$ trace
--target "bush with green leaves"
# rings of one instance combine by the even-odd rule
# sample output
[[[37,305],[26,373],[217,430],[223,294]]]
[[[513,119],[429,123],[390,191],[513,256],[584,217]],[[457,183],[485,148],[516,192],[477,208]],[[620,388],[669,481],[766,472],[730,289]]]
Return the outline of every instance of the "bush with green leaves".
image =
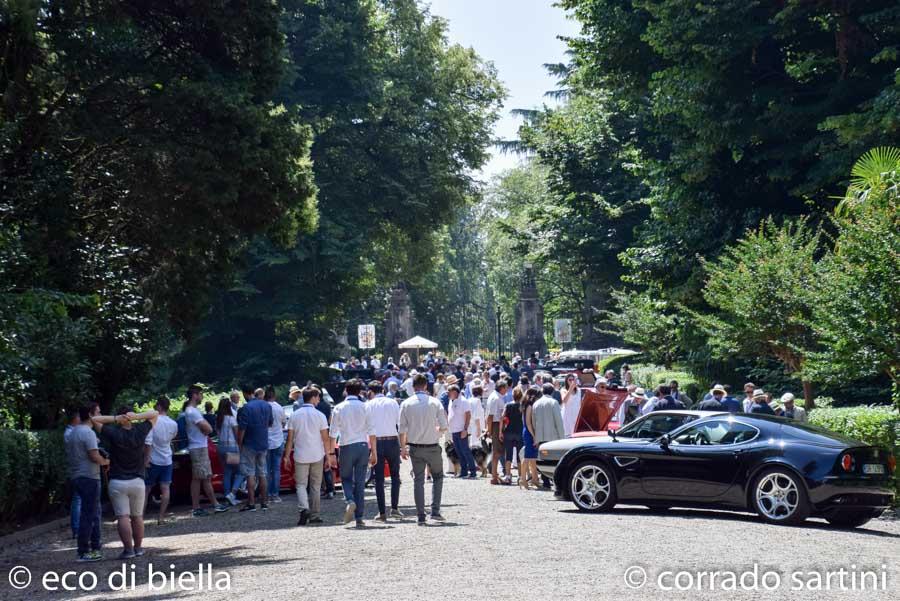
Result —
[[[62,432],[57,430],[34,432],[0,429],[0,524],[9,524],[24,517],[41,516],[59,508],[66,498],[67,465]]]
[[[819,379],[828,382],[857,380],[876,375],[887,376],[893,384],[895,406],[900,410],[900,148],[879,148],[864,155],[854,167],[852,183],[833,220],[837,233],[833,251],[823,258],[818,266],[819,275],[810,291],[814,300],[812,322],[815,333],[823,342],[821,351],[810,354],[810,366]]]
[[[812,312],[809,297],[801,292],[812,286],[817,275],[816,260],[819,250],[820,235],[808,225],[805,218],[793,223],[778,224],[771,218],[763,221],[758,229],[750,230],[734,245],[728,248],[714,261],[704,262],[707,276],[703,297],[717,312],[707,314],[693,313],[699,327],[706,332],[711,349],[719,358],[744,357],[770,357],[778,360],[788,372],[797,373],[804,381],[804,394],[808,408],[813,406],[812,387],[803,375],[807,352],[815,345],[815,338],[809,324]]]

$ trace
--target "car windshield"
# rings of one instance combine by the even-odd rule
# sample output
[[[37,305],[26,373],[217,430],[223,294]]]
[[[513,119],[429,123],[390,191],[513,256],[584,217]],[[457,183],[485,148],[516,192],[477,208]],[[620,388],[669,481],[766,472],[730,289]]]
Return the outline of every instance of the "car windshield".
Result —
[[[649,438],[654,439],[670,432],[675,429],[696,419],[698,416],[687,414],[667,414],[661,413],[655,414],[651,413],[625,426],[620,430],[616,432],[616,437],[631,438]]]
[[[738,444],[752,440],[757,436],[758,430],[751,426],[732,420],[713,420],[694,425],[675,434],[672,442],[681,445],[723,445]]]

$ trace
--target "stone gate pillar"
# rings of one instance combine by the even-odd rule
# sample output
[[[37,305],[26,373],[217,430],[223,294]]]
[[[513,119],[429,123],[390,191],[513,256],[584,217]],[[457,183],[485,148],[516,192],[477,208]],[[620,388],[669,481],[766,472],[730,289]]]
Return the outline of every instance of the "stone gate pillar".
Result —
[[[547,352],[547,347],[544,335],[544,327],[543,308],[539,298],[532,266],[527,264],[521,281],[520,298],[515,310],[516,337],[514,350],[524,358],[530,356],[537,351],[542,358]]]
[[[405,284],[401,282],[392,289],[386,316],[385,328],[384,359],[392,357],[397,363],[403,351],[398,348],[399,344],[412,337],[412,313],[408,290]]]

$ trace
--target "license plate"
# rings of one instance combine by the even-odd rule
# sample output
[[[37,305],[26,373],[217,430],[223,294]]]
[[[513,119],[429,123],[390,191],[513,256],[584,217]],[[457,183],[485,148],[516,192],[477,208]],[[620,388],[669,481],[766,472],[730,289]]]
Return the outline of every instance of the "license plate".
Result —
[[[863,474],[884,474],[885,470],[884,466],[880,464],[863,464]]]

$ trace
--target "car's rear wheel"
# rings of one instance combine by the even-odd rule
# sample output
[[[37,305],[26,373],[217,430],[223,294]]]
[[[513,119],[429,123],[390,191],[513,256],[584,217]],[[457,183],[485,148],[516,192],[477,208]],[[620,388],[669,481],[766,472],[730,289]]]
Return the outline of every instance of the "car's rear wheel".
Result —
[[[784,524],[793,525],[801,523],[809,516],[810,509],[804,485],[797,475],[785,469],[779,468],[773,468],[765,471],[756,478],[751,494],[752,504],[757,513],[767,522],[775,524]]]
[[[867,523],[874,517],[871,512],[859,512],[843,511],[826,518],[829,524],[839,527],[846,528],[857,528]]]
[[[612,472],[608,467],[598,460],[591,460],[577,465],[570,478],[568,488],[569,496],[579,510],[590,512],[602,512],[610,509],[616,504],[616,490]]]

